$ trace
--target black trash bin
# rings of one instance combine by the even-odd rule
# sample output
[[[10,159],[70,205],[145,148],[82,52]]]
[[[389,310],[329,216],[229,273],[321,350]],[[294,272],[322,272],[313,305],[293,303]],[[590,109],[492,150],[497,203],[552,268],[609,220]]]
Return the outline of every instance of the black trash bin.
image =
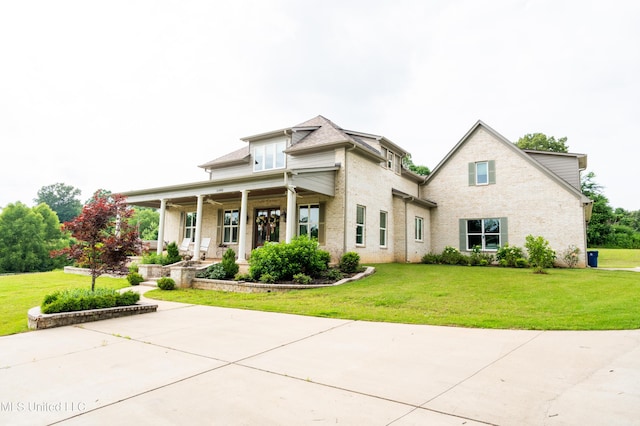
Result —
[[[587,262],[589,267],[598,267],[598,251],[589,251],[587,252],[588,256]]]

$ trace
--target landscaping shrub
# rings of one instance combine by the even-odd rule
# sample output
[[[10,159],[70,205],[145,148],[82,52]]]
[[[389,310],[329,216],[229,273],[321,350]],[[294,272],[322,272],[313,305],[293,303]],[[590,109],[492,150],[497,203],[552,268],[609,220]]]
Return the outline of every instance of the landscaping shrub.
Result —
[[[480,246],[474,246],[471,254],[468,260],[469,265],[474,266],[486,266],[493,262],[494,259],[492,254],[482,251]]]
[[[234,280],[236,281],[240,281],[249,282],[254,281],[250,274],[246,273],[239,273],[234,276]]]
[[[199,278],[222,280],[226,278],[227,274],[224,267],[221,263],[217,263],[209,266],[203,271],[197,274],[198,279]]]
[[[251,252],[249,273],[253,279],[265,282],[274,282],[280,280],[291,280],[295,274],[302,273],[312,276],[316,276],[328,268],[329,254],[319,249],[317,241],[306,236],[299,236],[290,243],[267,243],[262,247],[255,249]],[[262,275],[267,275],[269,281],[265,281]]]
[[[342,272],[338,269],[334,268],[330,268],[321,273],[321,278],[325,280],[333,282],[338,281],[344,278],[344,276]]]
[[[175,282],[172,278],[167,277],[163,277],[158,279],[157,283],[158,287],[162,290],[172,290],[176,289]]]
[[[260,277],[260,279],[259,280],[264,283],[268,283],[270,284],[275,283],[277,279],[276,276],[270,273],[263,273]]]
[[[156,264],[163,265],[167,264],[166,261],[166,257],[162,255],[158,255],[157,253],[148,253],[142,257],[141,262],[143,264]]]
[[[293,275],[293,280],[295,283],[302,284],[310,284],[313,278],[308,275],[301,273]]]
[[[144,281],[144,279],[142,275],[137,272],[130,272],[127,276],[127,281],[128,281],[130,285],[134,286],[138,285]]]
[[[581,251],[579,248],[574,245],[570,245],[569,247],[562,252],[561,257],[564,263],[570,268],[575,268],[577,265]]]
[[[237,265],[235,258],[236,254],[233,249],[229,248],[225,252],[223,256],[221,264],[225,273],[225,278],[229,279],[233,277],[238,273],[239,269],[239,265]]]
[[[432,253],[427,253],[422,257],[421,262],[425,264],[439,264],[442,262],[441,257],[440,255]]]
[[[117,294],[116,299],[116,306],[129,306],[137,303],[140,298],[140,294],[133,291],[129,290],[124,292]]]
[[[137,263],[134,262],[129,265],[128,270],[130,272],[139,272],[139,268]]]
[[[549,268],[553,266],[553,263],[556,257],[555,251],[550,248],[548,241],[541,236],[535,237],[529,234],[526,238],[525,247],[528,252],[529,263],[533,268],[535,273],[544,273],[545,268]]]
[[[468,261],[466,257],[456,248],[451,246],[446,246],[442,253],[440,257],[442,263],[452,265],[467,265]]]
[[[339,268],[341,272],[349,274],[355,273],[359,271],[360,267],[360,257],[358,253],[354,252],[345,252],[341,257],[339,264]]]
[[[182,260],[182,258],[180,254],[179,255],[179,250],[178,246],[176,242],[172,242],[167,245],[167,255],[163,262],[167,262],[162,265],[167,264],[171,264],[176,263]]]
[[[98,288],[93,291],[89,289],[71,289],[59,291],[46,295],[41,306],[41,312],[47,314],[65,312],[71,312],[83,310],[107,308],[118,306],[125,306],[132,305],[138,302],[140,295],[130,290],[121,294],[114,289],[108,289]]]
[[[510,246],[508,243],[503,246],[499,248],[496,254],[496,258],[498,261],[500,266],[509,267],[521,267],[516,264],[518,259],[526,259],[522,248],[515,246]]]

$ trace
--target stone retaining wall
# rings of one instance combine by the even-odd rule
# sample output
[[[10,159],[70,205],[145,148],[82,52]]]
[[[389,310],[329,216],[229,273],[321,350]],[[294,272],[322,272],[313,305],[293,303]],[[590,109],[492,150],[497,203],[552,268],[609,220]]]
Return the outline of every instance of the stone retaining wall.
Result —
[[[284,292],[292,290],[296,290],[328,287],[335,286],[360,279],[375,272],[374,267],[367,267],[365,271],[354,276],[331,284],[275,284],[271,284],[251,282],[243,282],[224,280],[219,280],[195,278],[191,282],[191,287],[197,289],[225,291],[243,293],[257,293],[280,292]]]
[[[50,328],[88,322],[126,316],[154,312],[158,309],[158,304],[139,303],[134,305],[70,312],[47,314],[41,313],[39,306],[32,308],[28,311],[28,328],[34,330]]]

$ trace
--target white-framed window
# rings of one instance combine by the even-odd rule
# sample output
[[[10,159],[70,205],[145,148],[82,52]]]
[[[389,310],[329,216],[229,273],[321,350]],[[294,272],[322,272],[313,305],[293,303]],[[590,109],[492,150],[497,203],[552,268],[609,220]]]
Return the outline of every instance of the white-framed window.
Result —
[[[387,225],[388,213],[385,211],[380,211],[380,247],[387,247]]]
[[[275,169],[280,169],[286,167],[286,155],[284,152],[286,145],[285,141],[280,141],[271,143],[257,145],[253,148],[254,152],[254,171],[261,171]]]
[[[392,151],[386,148],[382,148],[383,155],[386,159],[384,163],[384,167],[395,172],[395,173],[400,174],[401,172],[401,164],[402,160],[400,156]]]
[[[239,210],[235,209],[236,210],[225,210],[223,216],[223,236],[222,243],[238,243],[239,223]]]
[[[496,183],[496,168],[494,160],[490,160],[486,161],[481,161],[469,163],[469,186],[481,186],[488,185]]]
[[[306,235],[311,238],[319,239],[320,219],[320,206],[316,204],[310,205],[299,205],[298,210],[298,235]]]
[[[189,212],[185,214],[184,238],[189,238],[193,242],[195,241],[196,225],[197,218],[196,216],[196,212]]]
[[[325,206],[323,202],[315,204],[308,204],[298,205],[298,235],[306,235],[312,238],[316,238],[321,246],[325,243]]]
[[[476,165],[476,185],[486,185],[489,183],[488,168],[488,162],[477,162]]]
[[[424,237],[424,219],[421,217],[416,216],[414,221],[415,227],[415,240],[418,241],[423,241]]]
[[[507,219],[501,218],[487,218],[483,219],[466,219],[466,250],[473,250],[474,247],[478,247],[484,251],[492,251],[497,250],[502,244],[502,238],[503,226]]]
[[[365,246],[365,236],[366,214],[366,207],[361,205],[357,205],[356,214],[356,246]]]

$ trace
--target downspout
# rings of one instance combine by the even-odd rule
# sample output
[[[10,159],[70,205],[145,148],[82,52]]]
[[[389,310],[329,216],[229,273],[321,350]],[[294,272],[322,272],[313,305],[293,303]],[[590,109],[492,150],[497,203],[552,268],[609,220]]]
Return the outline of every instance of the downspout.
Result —
[[[347,252],[347,217],[348,195],[348,152],[355,150],[357,146],[355,143],[352,143],[352,147],[345,149],[344,174],[344,195],[343,218],[343,254]]]
[[[404,230],[405,234],[405,248],[404,252],[405,256],[405,263],[408,263],[408,241],[409,237],[408,230],[409,225],[408,218],[408,211],[407,207],[408,201],[412,201],[416,198],[412,197],[403,197],[404,204],[405,224]]]

